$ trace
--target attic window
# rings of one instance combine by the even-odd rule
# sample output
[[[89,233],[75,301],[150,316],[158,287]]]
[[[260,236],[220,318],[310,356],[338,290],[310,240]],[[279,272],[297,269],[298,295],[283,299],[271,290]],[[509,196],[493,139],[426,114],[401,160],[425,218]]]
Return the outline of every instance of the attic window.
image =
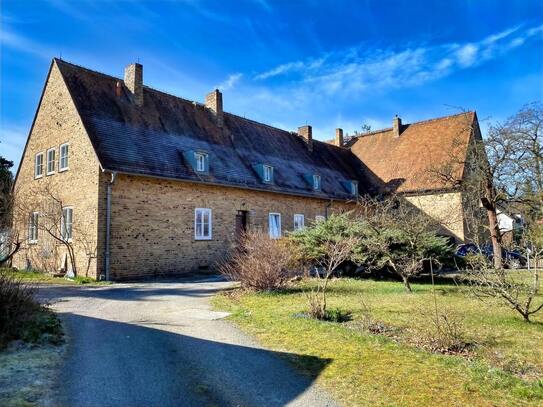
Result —
[[[350,185],[351,187],[350,189],[351,195],[356,196],[354,197],[358,196],[358,182],[354,181],[351,181]]]
[[[195,170],[199,172],[204,172],[206,171],[208,156],[206,153],[198,152],[196,152],[194,156],[195,156],[195,160],[196,166]]]
[[[273,167],[269,165],[264,165],[263,168],[263,181],[266,182],[272,182],[273,180]]]
[[[254,163],[253,168],[262,182],[270,184],[274,182],[274,167],[268,164],[264,164],[258,163],[260,164],[255,164]]]
[[[320,190],[321,188],[321,179],[320,175],[313,174],[313,189],[316,190]]]

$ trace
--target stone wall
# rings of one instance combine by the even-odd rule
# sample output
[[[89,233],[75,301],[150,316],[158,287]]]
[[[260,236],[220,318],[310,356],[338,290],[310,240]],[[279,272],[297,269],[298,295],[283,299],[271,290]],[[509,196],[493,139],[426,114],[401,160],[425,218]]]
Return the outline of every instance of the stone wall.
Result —
[[[208,270],[213,270],[215,264],[231,247],[235,231],[235,219],[238,210],[248,211],[248,227],[268,231],[268,213],[273,212],[281,213],[281,224],[283,235],[293,229],[293,214],[304,214],[306,226],[314,221],[317,215],[324,216],[330,201],[234,188],[123,175],[118,175],[112,188],[111,241],[111,278],[120,279]],[[195,240],[194,233],[195,208],[212,208],[212,240]],[[345,203],[333,203],[328,213],[353,207]]]
[[[22,250],[15,256],[13,265],[19,268],[31,267],[51,272],[59,270],[62,266],[66,251],[64,245],[52,238],[43,230],[39,230],[38,242],[32,245],[28,241],[28,218],[32,211],[51,211],[48,207],[55,204],[53,198],[60,200],[64,206],[73,207],[73,244],[76,251],[77,267],[80,274],[86,274],[88,260],[90,259],[89,276],[96,277],[96,260],[98,240],[97,232],[99,164],[91,144],[57,66],[53,63],[45,89],[21,163],[15,186],[14,228],[25,241]],[[69,170],[58,172],[60,152],[60,146],[64,143],[69,143]],[[44,152],[44,175],[38,179],[34,179],[34,167],[35,155],[39,152]],[[56,149],[55,174],[46,175],[47,151],[50,147]],[[51,197],[46,191],[51,191]],[[44,221],[42,217],[40,224]]]

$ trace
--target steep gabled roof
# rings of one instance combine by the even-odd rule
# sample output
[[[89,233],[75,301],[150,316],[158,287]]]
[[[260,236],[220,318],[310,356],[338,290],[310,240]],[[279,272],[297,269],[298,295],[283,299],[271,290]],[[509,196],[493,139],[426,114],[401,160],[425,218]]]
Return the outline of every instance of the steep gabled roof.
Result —
[[[313,150],[309,151],[304,140],[296,134],[224,112],[223,128],[217,126],[211,111],[201,104],[193,102],[144,86],[144,104],[140,107],[131,102],[127,89],[123,86],[121,96],[115,96],[115,86],[120,79],[55,59],[88,133],[103,168],[107,170],[143,175],[259,189],[326,198],[349,199],[349,194],[341,182],[348,180],[360,180],[362,176],[360,164],[351,151],[314,140]],[[209,175],[196,174],[183,158],[183,151],[204,150],[210,155],[210,168]],[[268,164],[274,166],[274,185],[263,184],[253,167],[254,164]],[[320,174],[322,182],[322,192],[314,191],[304,178],[305,174]],[[360,192],[364,191],[362,182]]]
[[[478,130],[476,112],[466,112],[450,116],[408,124],[402,124],[400,136],[396,138],[392,128],[385,129],[364,134],[351,139],[348,144],[351,150],[365,165],[366,177],[372,180],[377,185],[380,192],[387,192],[410,193],[452,189],[456,185],[448,179],[462,180],[469,142],[474,130]],[[448,176],[446,180],[438,174],[443,168]]]

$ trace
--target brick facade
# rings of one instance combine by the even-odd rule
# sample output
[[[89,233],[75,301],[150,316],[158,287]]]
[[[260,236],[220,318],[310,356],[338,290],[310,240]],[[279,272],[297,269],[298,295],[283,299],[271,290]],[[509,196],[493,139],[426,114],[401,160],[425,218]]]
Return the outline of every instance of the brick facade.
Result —
[[[283,235],[292,230],[294,214],[303,214],[307,225],[315,221],[317,215],[325,216],[330,201],[234,188],[123,175],[118,175],[112,188],[111,274],[114,279],[126,279],[140,276],[208,270],[228,251],[234,239],[235,218],[238,211],[247,211],[248,227],[268,231],[268,213],[281,213],[281,225]],[[194,224],[195,208],[212,208],[212,240],[195,240]],[[355,204],[332,202],[329,213],[350,208]]]
[[[89,272],[90,277],[96,277],[96,273],[98,236],[98,210],[99,164],[91,144],[58,68],[53,63],[22,159],[15,186],[14,225],[20,236],[25,238],[23,249],[15,256],[13,265],[19,268],[31,267],[51,272],[60,270],[66,251],[64,246],[40,230],[37,244],[31,244],[27,241],[29,212],[41,210],[43,205],[51,204],[51,198],[46,196],[45,189],[50,189],[63,205],[73,207],[74,231],[73,242],[77,257],[77,266],[80,273],[86,271],[88,258],[92,257]],[[44,166],[47,162],[46,151],[52,148],[56,149],[56,166],[54,175],[46,175],[46,168],[41,178],[35,180],[34,173],[35,154],[44,152]],[[59,173],[60,144],[69,143],[69,169]],[[82,235],[85,235],[85,244],[82,243]]]

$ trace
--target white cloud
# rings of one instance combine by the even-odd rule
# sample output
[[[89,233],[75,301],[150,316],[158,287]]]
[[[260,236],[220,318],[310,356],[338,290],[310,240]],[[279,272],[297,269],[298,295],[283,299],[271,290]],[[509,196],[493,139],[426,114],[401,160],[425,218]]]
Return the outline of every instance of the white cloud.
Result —
[[[471,44],[466,44],[459,48],[456,52],[456,58],[462,67],[467,67],[472,66],[476,62],[478,50],[479,50],[478,46]]]
[[[230,89],[234,88],[237,83],[239,82],[243,75],[242,73],[236,73],[228,76],[228,77],[225,81],[220,84],[216,86],[216,88],[222,91],[230,90]]]
[[[29,129],[25,126],[19,125],[9,125],[3,124],[0,128],[0,152],[3,157],[14,162],[14,166],[12,170],[14,174],[18,167],[22,152],[25,144]]]
[[[485,37],[478,41],[462,43],[451,43],[431,46],[423,45],[409,47],[402,49],[368,49],[361,46],[327,53],[317,58],[287,62],[255,75],[253,79],[265,84],[267,79],[283,77],[287,79],[282,90],[287,93],[305,88],[307,92],[329,96],[348,95],[374,89],[385,89],[415,86],[446,76],[454,72],[476,66],[503,55],[513,49],[522,45],[529,39],[543,32],[543,25],[522,30],[520,27],[514,27]],[[281,85],[275,89],[280,92]]]
[[[50,59],[56,53],[52,51],[49,47],[38,43],[20,35],[4,27],[0,32],[0,45],[22,52],[34,55],[38,57],[46,59]]]

